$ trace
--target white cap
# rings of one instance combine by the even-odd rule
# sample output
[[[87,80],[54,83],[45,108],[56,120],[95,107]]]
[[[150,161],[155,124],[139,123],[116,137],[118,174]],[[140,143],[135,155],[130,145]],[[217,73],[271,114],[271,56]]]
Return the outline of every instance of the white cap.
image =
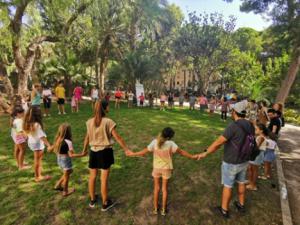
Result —
[[[240,101],[242,102],[239,102],[233,105],[232,109],[238,113],[243,114],[245,114],[246,108],[247,106],[244,101]]]

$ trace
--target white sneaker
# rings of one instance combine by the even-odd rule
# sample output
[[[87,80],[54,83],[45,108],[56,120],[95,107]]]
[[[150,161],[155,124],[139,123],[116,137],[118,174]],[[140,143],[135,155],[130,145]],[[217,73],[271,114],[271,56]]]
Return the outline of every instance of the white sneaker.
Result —
[[[65,114],[66,114],[66,112],[62,113]]]
[[[48,115],[44,114],[42,115],[45,117]]]
[[[61,115],[61,112],[58,112],[58,115]]]

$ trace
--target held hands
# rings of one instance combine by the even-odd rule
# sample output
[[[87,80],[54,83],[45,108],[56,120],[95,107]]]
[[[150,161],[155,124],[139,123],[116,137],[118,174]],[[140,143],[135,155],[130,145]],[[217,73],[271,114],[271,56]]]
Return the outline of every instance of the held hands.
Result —
[[[83,150],[82,149],[81,157],[87,156],[88,152],[89,151]]]
[[[47,152],[52,152],[54,148],[54,145],[49,145],[47,148]]]
[[[207,156],[207,152],[203,152],[205,153],[201,153],[194,155],[195,159],[199,160],[203,159]]]

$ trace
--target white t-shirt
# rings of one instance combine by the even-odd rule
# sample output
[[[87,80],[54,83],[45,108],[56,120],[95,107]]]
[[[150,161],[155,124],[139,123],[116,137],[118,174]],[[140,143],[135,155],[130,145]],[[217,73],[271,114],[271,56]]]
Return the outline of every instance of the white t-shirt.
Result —
[[[14,139],[16,137],[17,133],[22,132],[23,130],[23,120],[20,118],[15,118],[13,121],[13,123],[11,131],[11,135]]]
[[[134,96],[134,94],[133,93],[129,93],[128,96],[128,100],[132,101]]]
[[[264,151],[266,150],[267,146],[267,141],[265,137],[264,139],[260,146],[259,145],[259,150]],[[260,139],[261,138],[263,137],[258,137],[260,136],[256,137],[256,140],[257,144]]]
[[[42,92],[42,96],[44,97],[51,98],[52,97],[52,93],[50,89],[44,89]]]
[[[91,97],[94,99],[97,99],[99,94],[98,89],[92,89]]]
[[[178,147],[175,142],[171,141],[166,141],[159,149],[157,143],[157,139],[154,139],[148,146],[148,151],[153,152],[153,168],[158,169],[173,169],[172,156],[173,154],[177,152]]]
[[[40,124],[38,123],[34,123],[35,131],[26,135],[28,135],[28,144],[29,148],[33,151],[38,150],[44,150],[45,148],[44,142],[40,139],[43,137],[46,137],[46,135],[44,131],[42,129]]]

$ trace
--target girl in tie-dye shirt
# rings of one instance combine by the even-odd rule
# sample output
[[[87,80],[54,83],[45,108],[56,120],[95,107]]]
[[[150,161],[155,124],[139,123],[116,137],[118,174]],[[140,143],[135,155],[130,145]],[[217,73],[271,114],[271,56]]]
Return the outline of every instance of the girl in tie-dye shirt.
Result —
[[[167,192],[168,180],[171,176],[173,168],[172,157],[173,154],[178,153],[184,156],[192,159],[196,159],[196,157],[185,151],[179,148],[178,147],[175,142],[171,141],[175,133],[173,129],[169,127],[164,128],[157,138],[152,141],[148,146],[148,147],[141,151],[132,154],[129,156],[143,156],[151,151],[153,154],[153,168],[152,175],[154,179],[154,214],[158,214],[158,200],[160,188],[160,178],[162,178],[162,186],[163,200],[161,212],[161,215],[165,216],[166,214],[167,197],[168,193]]]

